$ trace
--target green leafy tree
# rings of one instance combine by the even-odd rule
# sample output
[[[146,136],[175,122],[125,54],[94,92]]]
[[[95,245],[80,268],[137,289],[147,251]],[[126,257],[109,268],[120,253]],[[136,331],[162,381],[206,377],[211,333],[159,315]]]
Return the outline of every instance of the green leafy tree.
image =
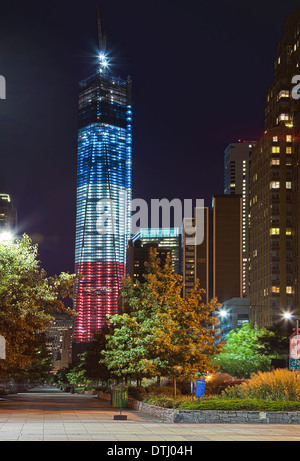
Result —
[[[54,319],[55,313],[63,312],[73,315],[73,309],[64,306],[66,298],[71,297],[76,276],[65,273],[52,277],[47,277],[38,260],[38,248],[32,242],[28,236],[24,235],[21,239],[15,242],[0,242],[0,334],[6,339],[6,360],[0,360],[0,377],[15,377],[31,366],[38,358],[40,347],[41,333],[45,331]]]
[[[215,333],[212,327],[217,322],[212,314],[216,307],[215,301],[206,305],[202,301],[203,291],[196,287],[186,298],[182,298],[182,277],[174,273],[170,256],[163,268],[154,250],[151,255],[144,283],[134,282],[128,277],[124,282],[122,293],[129,308],[127,314],[112,316],[110,320],[114,326],[114,334],[109,338],[107,348],[104,352],[106,365],[120,376],[157,376],[159,389],[161,376],[172,377],[175,385],[177,378],[194,378],[196,374],[205,372],[208,368],[212,368],[211,359],[219,350],[219,346],[215,346]]]
[[[226,337],[226,343],[223,351],[214,358],[214,363],[218,364],[221,372],[226,373],[239,378],[246,378],[250,377],[252,373],[259,371],[267,371],[270,369],[271,357],[263,354],[262,339],[267,337],[267,330],[264,328],[259,329],[254,327],[252,323],[248,323],[243,325],[240,329],[230,331]]]

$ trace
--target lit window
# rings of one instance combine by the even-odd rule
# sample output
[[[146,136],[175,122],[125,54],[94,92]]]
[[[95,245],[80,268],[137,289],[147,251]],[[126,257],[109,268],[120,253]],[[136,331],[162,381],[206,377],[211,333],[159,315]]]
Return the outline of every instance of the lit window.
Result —
[[[292,185],[291,186],[291,182],[286,182],[286,187],[287,189],[291,189]]]
[[[280,288],[278,287],[273,286],[272,288],[272,292],[275,293],[280,293]]]
[[[278,137],[276,136],[273,137],[273,142],[278,142]]]
[[[280,160],[278,159],[272,159],[270,163],[270,165],[280,165]]]
[[[288,121],[289,119],[289,115],[287,114],[280,114],[278,120],[280,121],[284,120],[282,121]]]
[[[278,146],[272,146],[272,153],[280,153],[280,147]]]
[[[286,138],[286,142],[292,142],[292,136],[291,135],[287,135]]]
[[[281,90],[278,95],[278,99],[284,98],[288,98],[289,96],[289,91],[287,90]]]
[[[292,287],[291,286],[287,286],[286,289],[286,293],[288,294],[292,294]]]
[[[278,228],[271,228],[270,231],[270,235],[279,235],[280,233],[280,229]]]
[[[292,148],[290,147],[286,147],[286,154],[291,154],[292,152]]]
[[[289,228],[287,228],[286,231],[286,235],[291,235],[292,233],[291,229]]]
[[[280,182],[278,181],[272,181],[270,184],[270,189],[276,189],[280,188]]]

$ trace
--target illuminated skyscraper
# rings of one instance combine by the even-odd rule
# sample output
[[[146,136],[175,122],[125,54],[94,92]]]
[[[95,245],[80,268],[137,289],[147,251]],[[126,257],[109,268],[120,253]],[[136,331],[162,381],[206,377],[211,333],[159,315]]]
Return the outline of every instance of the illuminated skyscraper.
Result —
[[[107,321],[107,314],[117,314],[117,300],[122,278],[126,272],[126,250],[131,228],[130,216],[131,190],[132,134],[131,80],[129,76],[126,80],[111,75],[109,68],[109,60],[106,54],[104,41],[99,20],[99,66],[95,74],[79,83],[78,148],[77,171],[77,201],[75,267],[76,272],[84,277],[77,285],[75,291],[75,306],[77,313],[74,325],[73,343],[85,343],[92,340],[94,331],[99,331]]]
[[[0,231],[1,233],[8,232],[6,233],[12,232],[16,230],[17,219],[17,215],[16,211],[13,206],[12,203],[10,195],[5,193],[0,193]]]
[[[300,308],[300,212],[300,136],[300,119],[299,100],[294,98],[292,81],[295,75],[299,75],[300,51],[300,8],[296,8],[287,18],[284,34],[277,47],[277,52],[274,62],[274,79],[267,91],[265,113],[265,131],[252,150],[251,173],[251,219],[250,230],[251,234],[250,245],[251,250],[250,293],[252,310],[258,325],[270,325],[282,322],[284,312],[289,312],[299,316]]]
[[[242,230],[242,251],[243,255],[242,280],[243,288],[242,286],[243,297],[249,296],[250,282],[249,268],[250,264],[250,170],[251,154],[254,143],[243,141],[245,142],[230,143],[224,151],[224,194],[239,195],[242,197],[242,221],[243,225]]]

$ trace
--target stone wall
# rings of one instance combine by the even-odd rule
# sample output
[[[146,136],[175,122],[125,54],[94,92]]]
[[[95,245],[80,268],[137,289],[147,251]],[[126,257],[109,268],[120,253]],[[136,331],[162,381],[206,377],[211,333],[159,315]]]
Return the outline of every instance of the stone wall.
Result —
[[[289,424],[300,424],[300,412],[298,411],[283,412],[263,411],[236,411],[214,410],[180,410],[164,408],[147,404],[143,402],[130,398],[128,398],[128,408],[137,411],[147,414],[165,422],[180,423],[242,423],[246,424],[250,423]],[[112,395],[101,392],[97,394],[99,398],[110,401]]]

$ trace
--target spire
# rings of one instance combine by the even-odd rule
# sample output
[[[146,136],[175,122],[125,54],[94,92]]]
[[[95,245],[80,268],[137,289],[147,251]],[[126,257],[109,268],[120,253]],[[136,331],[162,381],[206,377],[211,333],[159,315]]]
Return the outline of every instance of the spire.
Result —
[[[106,46],[106,39],[105,35],[102,31],[101,20],[100,13],[100,9],[98,4],[97,7],[97,15],[98,33],[98,38],[99,48],[99,52],[105,54]]]

